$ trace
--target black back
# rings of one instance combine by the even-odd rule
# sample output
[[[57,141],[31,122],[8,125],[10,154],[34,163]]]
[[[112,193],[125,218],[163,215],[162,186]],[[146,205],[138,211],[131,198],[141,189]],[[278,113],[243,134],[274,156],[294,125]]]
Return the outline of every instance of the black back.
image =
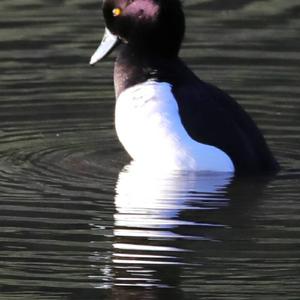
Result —
[[[233,98],[218,88],[199,79],[190,71],[186,68],[185,72],[181,70],[180,80],[173,85],[173,92],[177,101],[180,115],[182,123],[188,133],[194,140],[210,145],[214,146],[222,150],[232,159],[237,173],[244,173],[271,172],[278,169],[278,165],[267,145],[263,136],[251,118]]]
[[[263,136],[251,118],[233,98],[218,88],[201,80],[178,58],[172,59],[163,59],[156,57],[147,56],[147,59],[143,56],[134,53],[133,50],[125,46],[118,56],[115,69],[115,82],[118,95],[125,89],[133,85],[144,81],[150,79],[163,82],[169,82],[172,86],[172,91],[178,104],[180,117],[183,125],[190,137],[196,141],[216,147],[224,151],[232,160],[237,174],[246,174],[277,171],[279,167],[267,145]],[[132,55],[127,55],[129,51]]]

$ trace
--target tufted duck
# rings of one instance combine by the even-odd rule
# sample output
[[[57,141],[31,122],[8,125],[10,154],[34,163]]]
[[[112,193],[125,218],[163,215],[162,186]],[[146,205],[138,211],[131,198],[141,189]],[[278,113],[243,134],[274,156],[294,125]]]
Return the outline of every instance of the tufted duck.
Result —
[[[118,136],[122,144],[133,159],[145,165],[168,170],[190,170],[245,173],[254,173],[271,172],[278,169],[278,165],[271,153],[261,133],[251,118],[234,99],[218,88],[199,79],[184,63],[178,56],[185,29],[185,20],[180,0],[104,0],[103,11],[106,27],[102,42],[89,63],[94,64],[105,57],[117,46],[119,50],[115,64],[114,78],[116,97],[115,123]]]

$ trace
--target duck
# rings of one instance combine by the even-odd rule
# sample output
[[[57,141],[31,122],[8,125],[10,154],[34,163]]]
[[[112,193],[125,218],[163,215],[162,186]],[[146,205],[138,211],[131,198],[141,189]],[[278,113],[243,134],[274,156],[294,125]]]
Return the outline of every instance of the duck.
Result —
[[[115,126],[118,138],[132,159],[142,165],[162,170],[182,171],[227,172],[238,174],[251,174],[277,172],[279,165],[266,142],[265,138],[249,114],[229,95],[219,88],[200,79],[183,61],[179,55],[185,32],[185,18],[181,0],[104,0],[102,7],[105,24],[104,35],[96,51],[91,57],[90,64],[94,65],[116,49],[116,55],[114,69],[114,85],[116,98],[115,115]]]

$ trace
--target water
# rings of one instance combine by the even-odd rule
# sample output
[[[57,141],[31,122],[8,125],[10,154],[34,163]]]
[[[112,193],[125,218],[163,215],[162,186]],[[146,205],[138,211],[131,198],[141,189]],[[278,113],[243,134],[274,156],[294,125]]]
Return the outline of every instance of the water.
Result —
[[[102,34],[103,22],[98,1],[92,0],[79,1],[2,0],[0,4],[0,220],[0,299],[10,300],[25,299],[237,299],[300,299],[300,223],[299,212],[300,174],[299,153],[300,40],[299,1],[270,0],[266,1],[242,0],[237,1],[197,0],[186,0],[187,34],[181,55],[201,78],[214,83],[231,93],[250,113],[264,132],[269,144],[284,169],[276,176],[271,178],[238,179],[214,174],[178,173],[167,176],[156,174],[146,174],[133,165],[128,166],[129,159],[116,138],[113,122],[114,100],[112,85],[112,57],[92,68],[87,64]]]

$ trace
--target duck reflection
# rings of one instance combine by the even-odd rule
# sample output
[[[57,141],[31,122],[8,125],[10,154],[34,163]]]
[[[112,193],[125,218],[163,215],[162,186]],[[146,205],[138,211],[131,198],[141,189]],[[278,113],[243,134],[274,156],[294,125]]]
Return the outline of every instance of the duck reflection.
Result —
[[[226,208],[229,204],[227,189],[232,181],[232,173],[175,172],[171,174],[160,174],[154,171],[146,171],[133,163],[124,168],[120,173],[116,187],[115,206],[116,206],[114,234],[115,238],[113,260],[115,275],[115,286],[165,287],[170,288],[178,285],[182,265],[188,265],[188,260],[186,259],[193,250],[189,246],[192,240],[212,242],[216,241],[213,233],[216,229],[221,230],[228,226],[214,218],[210,220],[208,216],[214,216],[216,210]]]

